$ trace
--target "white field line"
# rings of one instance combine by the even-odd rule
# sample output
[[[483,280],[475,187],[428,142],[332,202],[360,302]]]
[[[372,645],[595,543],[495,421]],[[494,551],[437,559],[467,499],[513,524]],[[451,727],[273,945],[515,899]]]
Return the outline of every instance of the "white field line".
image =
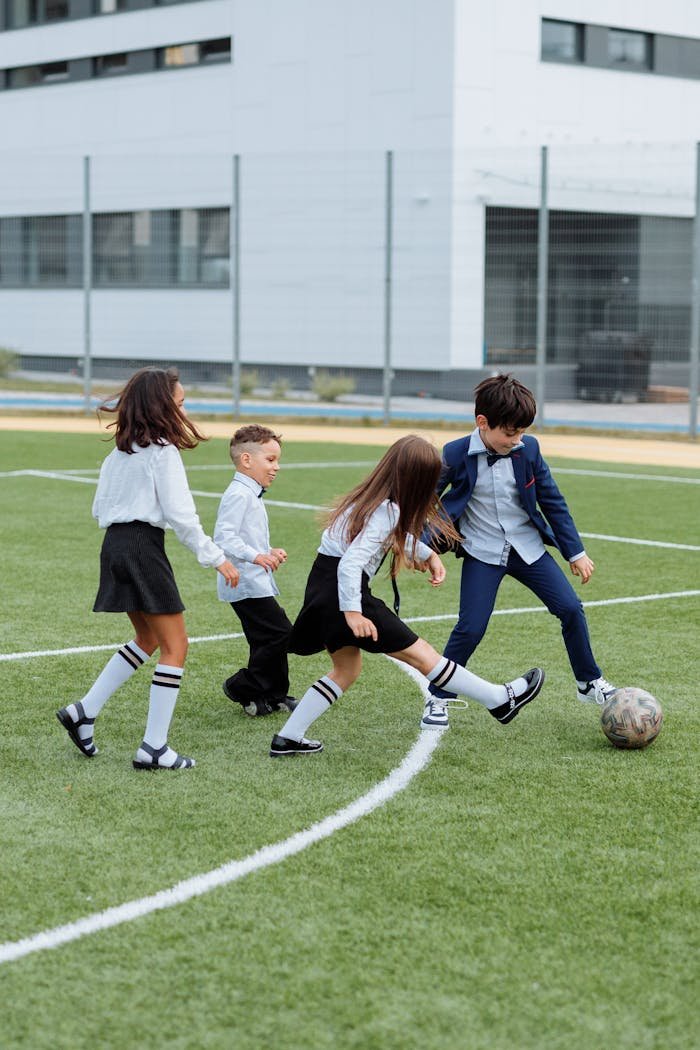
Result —
[[[91,653],[116,650],[122,642],[89,646],[78,646],[52,650],[42,650],[6,653],[0,653],[0,662],[4,662],[45,657],[56,657],[76,654]],[[700,596],[700,589],[595,600],[582,603],[585,608],[623,604],[632,604],[653,601]],[[404,623],[436,622],[456,620],[456,612],[445,614],[438,614],[427,616],[404,617]],[[547,612],[545,605],[529,607],[520,607],[494,610],[493,615],[515,615]],[[235,633],[190,637],[188,643],[193,644],[205,642],[233,640],[244,637],[243,633]]]
[[[0,963],[13,961],[33,953],[55,948],[88,935],[112,928],[160,910],[175,906],[240,879],[251,873],[276,864],[345,828],[383,805],[404,789],[426,767],[442,736],[442,731],[423,732],[399,765],[382,781],[365,794],[344,808],[282,841],[263,847],[241,860],[231,861],[211,871],[191,877],[153,895],[130,901],[52,929],[45,930],[17,941],[0,944]],[[405,665],[398,665],[418,683],[425,697],[427,683],[423,676]]]
[[[690,477],[666,475],[645,474],[585,469],[553,467],[552,473],[585,476],[621,479],[676,483],[696,485],[700,483],[700,477]]]

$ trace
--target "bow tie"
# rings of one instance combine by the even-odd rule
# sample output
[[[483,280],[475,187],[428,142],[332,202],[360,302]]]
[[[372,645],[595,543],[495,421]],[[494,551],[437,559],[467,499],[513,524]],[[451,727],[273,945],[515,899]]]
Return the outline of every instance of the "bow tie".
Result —
[[[261,490],[258,495],[258,498],[262,498],[264,494],[265,494],[267,490],[265,487],[261,487]]]
[[[494,463],[498,460],[510,458],[510,454],[503,455],[495,453],[487,453],[487,463],[489,467],[492,467]]]

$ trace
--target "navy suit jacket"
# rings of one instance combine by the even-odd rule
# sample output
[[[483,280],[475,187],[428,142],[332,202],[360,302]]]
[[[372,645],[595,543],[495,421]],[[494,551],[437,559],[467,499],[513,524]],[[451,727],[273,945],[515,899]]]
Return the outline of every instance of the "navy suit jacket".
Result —
[[[546,544],[554,545],[568,561],[585,549],[577,531],[567,505],[541,454],[538,442],[533,436],[524,435],[522,448],[516,449],[511,455],[515,479],[522,505]],[[437,489],[445,509],[458,530],[459,520],[471,497],[477,475],[477,456],[468,454],[471,435],[447,443],[443,450],[443,465]],[[464,556],[464,550],[461,546],[454,551],[459,558]]]

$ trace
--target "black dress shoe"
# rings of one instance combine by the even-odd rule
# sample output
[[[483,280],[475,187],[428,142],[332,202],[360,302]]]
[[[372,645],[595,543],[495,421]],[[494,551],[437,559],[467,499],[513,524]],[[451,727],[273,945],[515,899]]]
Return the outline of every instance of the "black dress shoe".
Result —
[[[274,711],[293,712],[299,702],[298,699],[290,696],[287,696],[283,698],[273,699],[271,698],[266,701],[270,708]]]
[[[269,753],[271,758],[291,755],[317,753],[323,750],[323,745],[321,741],[310,740],[305,738],[300,741],[295,741],[276,734],[272,740]]]
[[[240,704],[244,712],[251,717],[263,717],[272,714],[275,709],[268,701],[262,698],[253,700],[245,700],[238,697],[233,694],[230,689],[226,680],[222,685],[223,693],[234,703]]]
[[[526,672],[522,677],[528,682],[528,687],[524,693],[517,696],[509,683],[504,684],[508,695],[508,700],[500,706],[490,710],[490,714],[502,724],[506,724],[516,717],[522,707],[535,698],[541,689],[545,676],[544,671],[538,667]]]

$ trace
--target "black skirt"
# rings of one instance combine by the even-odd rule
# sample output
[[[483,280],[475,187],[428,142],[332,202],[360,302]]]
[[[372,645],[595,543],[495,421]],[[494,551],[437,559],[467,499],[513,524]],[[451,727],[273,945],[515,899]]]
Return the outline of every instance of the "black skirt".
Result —
[[[165,553],[164,530],[141,521],[113,524],[107,528],[100,554],[100,579],[98,592],[93,608],[94,612],[142,612],[154,614],[171,614],[185,611],[176,583],[171,565]]]
[[[418,641],[418,636],[378,598],[371,594],[368,576],[363,573],[361,592],[362,613],[376,625],[379,636],[376,642],[369,638],[355,638],[338,606],[337,570],[340,559],[318,553],[308,578],[303,605],[293,626],[289,647],[290,652],[301,655],[309,655],[326,649],[332,653],[345,646],[354,646],[369,652],[386,653],[400,652]]]

